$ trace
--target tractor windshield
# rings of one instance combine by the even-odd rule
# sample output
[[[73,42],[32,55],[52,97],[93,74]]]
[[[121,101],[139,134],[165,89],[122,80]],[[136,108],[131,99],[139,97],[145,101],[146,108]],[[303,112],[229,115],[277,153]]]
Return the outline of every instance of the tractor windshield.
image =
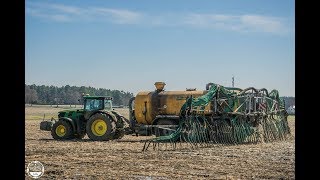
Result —
[[[84,109],[90,111],[95,110],[99,110],[104,108],[103,105],[103,99],[87,99],[86,98],[85,103]]]
[[[112,101],[110,100],[105,100],[105,109],[108,110],[112,110]]]

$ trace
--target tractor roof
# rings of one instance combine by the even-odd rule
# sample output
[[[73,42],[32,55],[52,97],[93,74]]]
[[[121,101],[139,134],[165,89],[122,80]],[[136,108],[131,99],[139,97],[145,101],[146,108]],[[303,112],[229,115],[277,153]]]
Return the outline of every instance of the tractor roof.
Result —
[[[89,96],[85,95],[87,96],[83,96],[83,98],[88,99],[101,99],[112,100],[113,98],[109,96]]]

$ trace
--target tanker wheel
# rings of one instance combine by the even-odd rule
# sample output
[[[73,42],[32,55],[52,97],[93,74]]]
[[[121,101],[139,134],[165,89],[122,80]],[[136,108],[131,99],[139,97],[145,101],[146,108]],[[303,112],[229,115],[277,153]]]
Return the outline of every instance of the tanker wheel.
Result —
[[[53,124],[53,126],[51,130],[51,134],[54,139],[58,140],[62,140],[73,139],[74,137],[74,133],[71,124],[65,121],[61,121],[61,120]]]
[[[162,136],[166,136],[169,135],[175,131],[171,131],[166,129],[159,128],[155,128],[155,131],[154,129],[156,137]],[[157,125],[177,125],[177,124],[174,120],[166,119],[160,119],[157,123]],[[166,128],[175,129],[177,128],[171,127],[164,127]]]
[[[97,113],[90,117],[87,123],[86,127],[86,131],[88,136],[91,140],[98,141],[107,141],[111,139],[113,139],[113,137],[115,133],[115,124],[109,116],[105,114]]]

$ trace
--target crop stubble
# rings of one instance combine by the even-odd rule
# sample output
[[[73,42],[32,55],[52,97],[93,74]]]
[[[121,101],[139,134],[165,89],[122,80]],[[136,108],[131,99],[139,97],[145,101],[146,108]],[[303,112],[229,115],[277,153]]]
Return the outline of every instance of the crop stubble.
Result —
[[[44,165],[45,171],[42,177],[46,179],[295,179],[295,142],[294,138],[295,134],[295,119],[290,117],[289,124],[293,136],[289,140],[270,143],[264,143],[244,145],[214,146],[209,148],[187,149],[171,151],[153,151],[151,147],[147,152],[142,152],[144,143],[139,141],[150,137],[126,135],[121,141],[95,142],[89,140],[87,136],[82,140],[74,141],[59,141],[53,140],[49,131],[40,131],[39,126],[40,120],[31,120],[26,116],[31,117],[35,112],[34,107],[26,107],[25,136],[25,167],[27,167],[28,163],[35,160],[40,161]],[[128,117],[128,109],[118,109],[124,116]],[[25,179],[31,179],[27,174]]]

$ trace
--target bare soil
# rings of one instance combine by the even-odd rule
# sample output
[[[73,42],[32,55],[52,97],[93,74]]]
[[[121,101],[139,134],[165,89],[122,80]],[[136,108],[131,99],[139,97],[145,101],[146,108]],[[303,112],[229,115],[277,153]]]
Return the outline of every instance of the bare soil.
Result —
[[[172,150],[160,150],[156,151],[151,148],[145,152],[142,151],[144,143],[139,141],[151,137],[126,135],[119,141],[98,142],[90,141],[87,136],[81,140],[59,141],[53,140],[49,131],[40,131],[39,126],[41,120],[35,120],[31,117],[43,115],[43,112],[54,114],[58,108],[48,107],[26,107],[25,136],[25,168],[32,161],[40,161],[44,166],[44,175],[40,178],[47,179],[295,179],[295,121],[294,117],[289,117],[289,125],[291,129],[292,136],[289,140],[270,143],[249,144],[243,145],[214,146],[209,148],[186,149]],[[124,116],[128,116],[128,109],[118,109]],[[25,173],[26,179],[33,179],[26,173]]]

